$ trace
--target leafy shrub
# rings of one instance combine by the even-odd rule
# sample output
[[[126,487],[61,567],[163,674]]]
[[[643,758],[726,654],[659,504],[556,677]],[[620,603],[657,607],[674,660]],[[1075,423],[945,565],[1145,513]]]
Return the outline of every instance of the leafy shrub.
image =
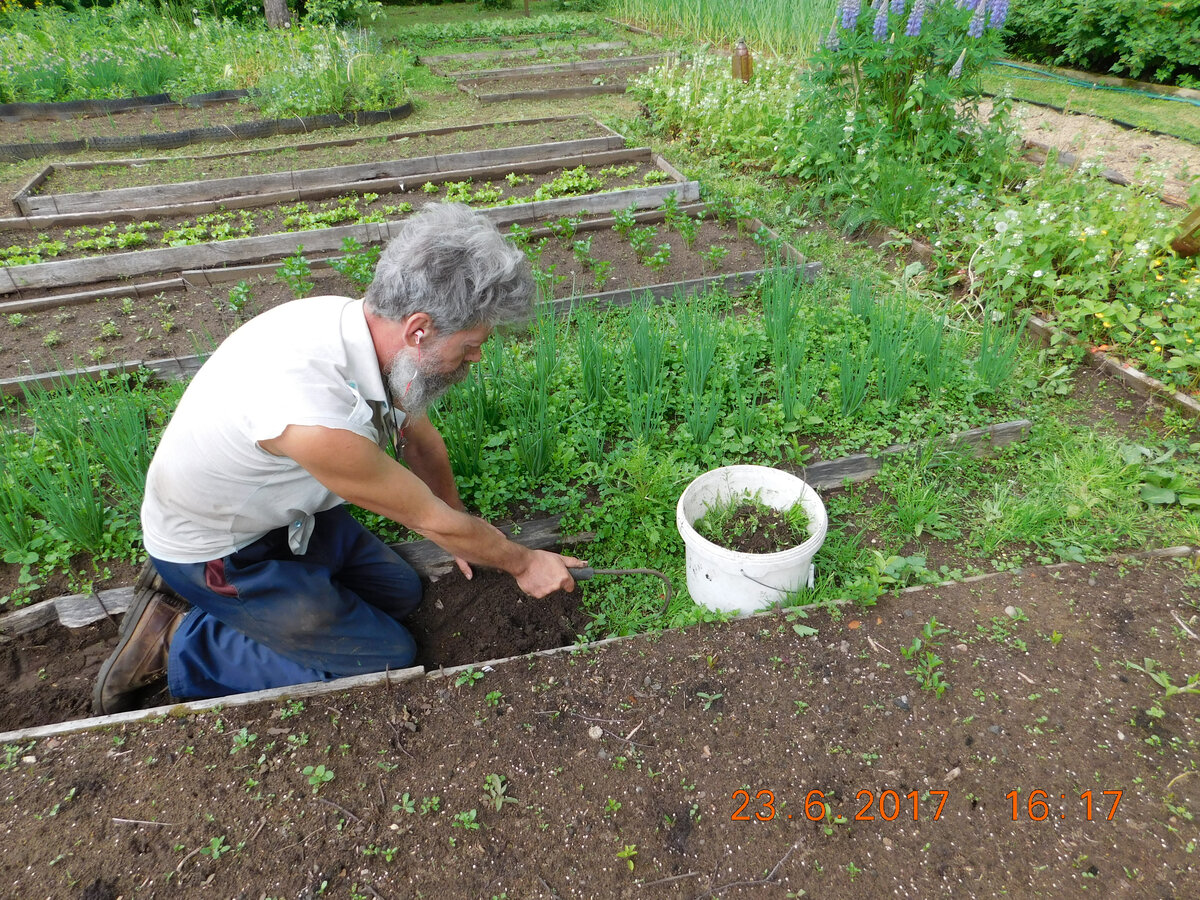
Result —
[[[1192,87],[1200,86],[1200,0],[1024,0],[1014,5],[1004,41],[1012,52],[1028,59]]]

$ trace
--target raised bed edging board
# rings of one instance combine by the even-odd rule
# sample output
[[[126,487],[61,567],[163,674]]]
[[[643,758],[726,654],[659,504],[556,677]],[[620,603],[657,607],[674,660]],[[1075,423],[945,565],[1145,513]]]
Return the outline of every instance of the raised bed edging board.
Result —
[[[1142,372],[1138,369],[1100,350],[1089,347],[1085,358],[1088,364],[1131,388],[1140,395],[1162,401],[1177,411],[1194,418],[1200,418],[1200,401]],[[1031,316],[1027,327],[1048,347],[1055,337],[1076,344],[1082,343],[1079,339],[1062,331],[1039,317]]]
[[[334,252],[340,249],[345,238],[351,237],[365,245],[383,242],[393,237],[392,228],[402,226],[403,219],[390,222],[358,224],[299,232],[289,232],[180,247],[136,251],[81,259],[37,263],[0,269],[0,295],[16,293],[19,298],[21,289],[46,290],[151,274],[174,272],[189,268],[215,267],[275,259],[294,253],[300,244],[311,252]],[[681,202],[692,202],[699,197],[699,182],[690,181],[571,197],[558,198],[484,209],[480,212],[499,225],[579,212],[611,212],[631,205],[642,208],[658,205],[667,194],[675,194]]]
[[[410,101],[391,109],[375,111],[356,111],[349,113],[246,122],[232,125],[164,133],[109,137],[91,137],[69,141],[0,145],[0,162],[14,162],[57,154],[72,154],[86,151],[123,152],[141,149],[168,149],[199,143],[259,138],[282,134],[301,133],[341,125],[366,125],[405,118],[414,111]]]
[[[457,80],[457,87],[481,103],[495,103],[519,100],[566,99],[625,92],[628,84],[623,80],[608,84],[594,84],[554,88],[485,93],[480,90],[494,83],[552,74],[584,74],[614,72],[618,74],[645,71],[667,57],[660,55],[655,57],[629,58],[624,64],[616,65],[608,61],[591,61],[580,63],[564,64],[574,68],[565,68],[553,66],[532,66],[519,69],[500,70],[483,78],[479,73]]]
[[[88,116],[105,116],[126,111],[168,107],[175,108],[194,108],[234,101],[250,96],[247,90],[221,90],[191,95],[175,101],[166,93],[118,99],[87,99],[58,102],[21,102],[0,104],[0,122],[15,123],[37,119],[64,119]]]
[[[61,194],[14,196],[14,202],[25,218],[23,225],[31,229],[94,220],[98,217],[123,218],[190,213],[219,208],[248,208],[280,202],[321,199],[354,189],[379,185],[395,186],[397,179],[421,178],[512,164],[536,165],[560,159],[588,161],[587,156],[624,149],[625,140],[620,135],[410,158],[208,180]]]

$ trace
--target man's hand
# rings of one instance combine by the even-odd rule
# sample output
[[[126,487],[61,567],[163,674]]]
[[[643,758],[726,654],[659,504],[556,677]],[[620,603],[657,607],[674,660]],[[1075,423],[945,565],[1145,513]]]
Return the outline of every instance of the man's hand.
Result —
[[[585,566],[586,562],[574,558],[543,550],[531,550],[526,565],[521,569],[513,573],[519,587],[526,593],[536,598],[542,598],[556,591],[572,591],[576,584],[567,567],[576,568]]]

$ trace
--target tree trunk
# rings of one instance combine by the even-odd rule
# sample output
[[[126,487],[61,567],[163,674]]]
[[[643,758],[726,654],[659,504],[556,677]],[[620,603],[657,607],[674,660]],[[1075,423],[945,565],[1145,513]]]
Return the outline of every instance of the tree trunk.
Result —
[[[267,24],[269,28],[275,29],[288,27],[290,24],[290,16],[285,0],[264,0],[263,4]]]

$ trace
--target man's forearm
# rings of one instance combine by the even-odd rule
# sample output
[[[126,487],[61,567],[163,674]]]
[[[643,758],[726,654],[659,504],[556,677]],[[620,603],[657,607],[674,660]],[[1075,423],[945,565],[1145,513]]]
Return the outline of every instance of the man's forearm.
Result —
[[[454,555],[470,563],[499,569],[515,576],[519,575],[529,564],[530,550],[510,540],[497,528],[484,520],[454,509],[447,509],[431,518],[429,522],[416,531]]]

